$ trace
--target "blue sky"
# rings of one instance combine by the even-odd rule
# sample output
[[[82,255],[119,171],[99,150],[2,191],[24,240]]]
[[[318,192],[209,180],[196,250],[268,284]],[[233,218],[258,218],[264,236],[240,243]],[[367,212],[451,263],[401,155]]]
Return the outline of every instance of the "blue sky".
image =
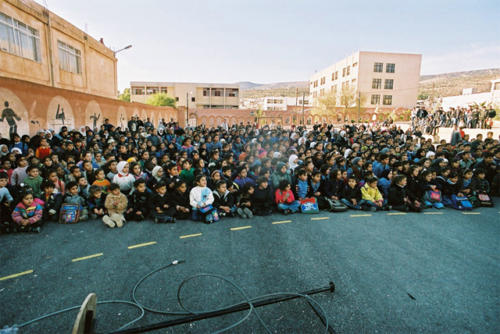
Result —
[[[128,86],[130,81],[169,81],[224,82],[251,81],[260,83],[308,80],[311,74],[358,50],[423,53],[422,74],[427,74],[500,67],[500,1],[448,0],[393,1],[295,0],[204,0],[200,1],[166,0],[113,0],[37,0],[42,4],[97,39],[103,36],[106,46],[117,49],[129,44],[133,47],[118,54],[118,77],[120,90]]]

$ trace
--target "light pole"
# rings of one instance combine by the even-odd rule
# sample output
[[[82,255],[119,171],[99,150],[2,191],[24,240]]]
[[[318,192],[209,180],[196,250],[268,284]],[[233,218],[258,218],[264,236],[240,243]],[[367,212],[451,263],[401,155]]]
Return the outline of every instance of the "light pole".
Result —
[[[186,92],[186,128],[188,125],[188,119],[189,103],[189,96],[192,95],[192,92]]]
[[[114,51],[114,55],[116,56],[116,54],[127,49],[129,49],[133,46],[132,45],[128,45],[126,46],[121,49]]]

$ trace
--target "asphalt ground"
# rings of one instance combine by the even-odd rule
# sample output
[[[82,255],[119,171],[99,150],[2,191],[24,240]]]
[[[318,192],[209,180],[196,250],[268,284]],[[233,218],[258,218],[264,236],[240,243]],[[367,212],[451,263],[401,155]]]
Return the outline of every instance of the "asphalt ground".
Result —
[[[326,292],[313,296],[323,307],[333,328],[340,333],[500,333],[500,201],[497,197],[496,207],[477,209],[466,213],[449,209],[403,214],[395,212],[356,212],[283,215],[275,215],[248,220],[229,218],[212,225],[180,220],[175,224],[156,225],[151,222],[129,222],[121,229],[107,229],[101,222],[93,221],[70,225],[47,224],[40,234],[12,234],[0,236],[0,326],[19,324],[44,314],[82,303],[89,292],[95,292],[99,300],[121,299],[130,300],[131,289],[140,278],[155,269],[176,260],[187,261],[150,276],[137,291],[138,300],[149,306],[171,311],[180,311],[176,298],[177,287],[183,279],[198,273],[212,273],[226,276],[242,287],[250,297],[276,292],[297,292],[327,286],[329,281],[335,282],[336,290],[334,294]],[[293,300],[256,309],[271,331],[281,333],[321,333],[325,327],[304,300]],[[183,301],[188,308],[199,311],[215,308],[240,301],[241,297],[224,282],[211,278],[202,278],[188,282],[182,292]],[[137,310],[127,305],[98,305],[97,330],[103,333],[117,328],[139,315]],[[207,333],[228,326],[244,316],[245,312],[156,331],[156,333]],[[73,311],[21,328],[19,333],[70,333],[77,311]],[[254,314],[230,333],[263,333],[264,329]],[[174,318],[149,313],[133,327]]]

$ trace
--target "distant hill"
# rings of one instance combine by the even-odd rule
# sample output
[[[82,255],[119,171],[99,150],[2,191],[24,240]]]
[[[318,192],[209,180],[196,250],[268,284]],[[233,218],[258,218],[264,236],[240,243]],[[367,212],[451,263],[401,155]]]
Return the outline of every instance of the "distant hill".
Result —
[[[419,96],[428,96],[433,97],[442,96],[461,95],[463,88],[473,88],[473,92],[485,92],[490,90],[491,84],[490,80],[496,79],[500,78],[500,68],[488,69],[428,75],[421,75],[419,85]],[[299,95],[305,94],[308,95],[309,91],[308,81],[278,82],[274,83],[262,84],[247,81],[245,82],[239,82],[241,91],[241,97],[246,98],[252,98],[268,96],[295,96],[298,88]]]
[[[500,78],[500,68],[490,69],[447,73],[431,75],[422,75],[419,85],[419,95],[435,96],[446,96],[461,95],[463,88],[473,88],[473,93],[486,92],[491,89],[491,80]]]

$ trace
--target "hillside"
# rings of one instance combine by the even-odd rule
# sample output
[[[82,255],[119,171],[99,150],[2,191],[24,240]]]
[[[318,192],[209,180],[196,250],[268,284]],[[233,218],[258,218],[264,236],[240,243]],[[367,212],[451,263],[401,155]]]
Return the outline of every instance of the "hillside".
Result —
[[[500,68],[489,69],[428,75],[422,75],[420,79],[419,88],[419,95],[436,97],[442,96],[461,95],[463,88],[473,88],[473,92],[485,92],[490,90],[491,84],[490,80],[496,79],[500,78]],[[246,81],[248,82],[240,82],[241,93],[241,97],[246,98],[252,98],[268,96],[288,96],[295,97],[297,88],[300,96],[304,91],[306,95],[309,93],[308,86],[308,81],[280,82],[264,84],[255,83]]]

